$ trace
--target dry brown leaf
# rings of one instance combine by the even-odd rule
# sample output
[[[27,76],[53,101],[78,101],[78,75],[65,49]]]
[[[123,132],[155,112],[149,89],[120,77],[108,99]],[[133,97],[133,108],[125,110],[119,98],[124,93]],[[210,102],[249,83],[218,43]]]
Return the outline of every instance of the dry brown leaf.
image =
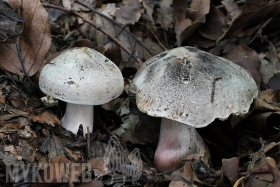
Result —
[[[3,113],[5,114],[0,115],[0,123],[2,123],[13,118],[22,116],[24,117],[28,117],[29,113],[25,112],[15,109],[8,109],[8,111],[7,109],[8,113]]]
[[[259,97],[263,100],[270,104],[276,103],[277,102],[274,91],[273,89],[269,89],[265,90],[259,93]]]
[[[68,178],[69,166],[72,162],[66,158],[62,156],[58,156],[51,159],[49,165],[45,170],[43,173],[41,178],[44,180],[52,180],[50,181],[45,181],[49,183],[63,181],[68,181],[67,178]]]
[[[171,29],[173,26],[173,10],[174,12],[172,5],[172,1],[168,0],[164,0],[160,1],[159,5],[155,7],[150,7],[154,9],[154,11],[153,13],[155,17],[155,22],[161,25],[161,27],[167,30]],[[153,15],[152,16],[153,18]]]
[[[15,150],[13,145],[6,145],[8,146],[4,146],[5,153],[6,152],[10,152],[17,160],[22,160],[22,157],[18,155],[17,151]]]
[[[271,187],[279,187],[280,185],[280,172],[276,164],[276,162],[273,158],[269,157],[266,157],[266,164],[267,164],[269,169],[272,174],[274,179],[273,182],[273,186]]]
[[[5,104],[6,100],[5,102],[6,96],[4,95],[0,95],[0,103]]]
[[[254,100],[252,109],[254,110],[261,111],[266,111],[271,110],[280,111],[280,108],[276,106],[269,104],[261,99],[259,98],[255,98]]]
[[[94,40],[96,41],[98,46],[103,46],[109,42],[110,41],[107,36],[106,36],[101,32],[97,30],[93,27],[87,23],[83,23],[79,28],[78,31],[88,39],[93,41]],[[99,26],[107,31],[110,35],[114,36],[118,35],[117,34],[115,29],[118,27],[114,27],[113,23],[104,18],[97,14],[93,14],[93,12],[89,12],[83,14],[84,17],[94,21],[97,26]],[[115,3],[110,3],[106,4],[102,4],[102,7],[95,9],[99,12],[104,15],[113,20],[115,16],[116,7]]]
[[[205,22],[205,15],[209,13],[210,9],[210,1],[208,0],[193,0],[189,6],[188,8],[188,2],[184,0],[177,0],[179,1],[174,1],[173,5],[174,11],[173,19],[174,23],[174,30],[176,34],[176,37],[178,46],[181,46],[182,42],[193,33],[193,31],[197,29],[201,24]]]
[[[201,184],[201,183],[194,172],[190,162],[186,162],[184,166],[176,171],[174,171],[171,175],[172,179],[171,180],[171,184],[170,182],[169,187],[177,187],[182,186],[191,187],[197,187],[197,185],[195,185],[195,182],[199,184]],[[186,181],[188,182],[185,182]]]
[[[19,75],[24,75],[26,72],[26,75],[31,76],[35,74],[41,67],[43,63],[45,56],[49,49],[51,42],[51,36],[49,22],[48,18],[48,14],[44,8],[39,0],[27,0],[23,1],[17,0],[10,0],[10,5],[14,8],[21,8],[21,16],[27,19],[28,21],[24,23],[24,29],[22,33],[18,39],[18,48],[15,43],[4,44],[0,44],[0,63],[2,67],[9,71]]]
[[[84,162],[85,160],[84,156],[82,155],[80,151],[75,151],[66,147],[64,147],[64,150],[68,157],[72,159],[70,160],[74,160],[76,162]]]
[[[234,158],[226,159],[222,159],[222,165],[225,178],[226,177],[230,180],[231,184],[233,184],[238,180],[239,176],[239,158],[237,157],[232,157]]]
[[[228,13],[228,15],[231,19],[238,16],[241,12],[243,10],[236,5],[234,0],[224,0],[220,2],[225,6],[225,7]]]
[[[232,20],[232,24],[224,34],[219,40],[219,41],[223,39],[229,38],[233,38],[240,35],[241,34],[244,36],[247,32],[250,34],[258,30],[258,29],[263,27],[263,24],[267,24],[269,20],[277,15],[279,11],[280,6],[280,2],[270,3],[269,5],[269,1],[257,0],[255,1],[245,1],[242,9],[242,13],[234,17],[234,20]]]
[[[110,173],[111,173],[111,172],[108,167],[109,159],[110,158],[101,157],[97,157],[92,159],[91,159],[87,162],[90,164],[94,171],[94,175],[98,177],[101,177]]]
[[[21,146],[16,146],[16,149],[18,153],[22,158],[24,160],[30,163],[33,163],[35,159],[35,157],[34,152],[35,152],[32,146],[28,145],[19,145]]]
[[[154,2],[147,0],[143,0],[142,3],[142,4],[145,9],[145,13],[144,11],[143,17],[149,21],[150,23],[154,24],[154,20],[153,16],[154,12],[154,8],[155,2]],[[170,17],[172,17],[171,15]]]
[[[64,147],[60,139],[57,137],[53,135],[53,136],[45,138],[42,142],[42,143],[39,149],[42,152],[48,155],[48,158],[51,159],[56,157],[60,155],[64,155],[64,151],[63,149]]]
[[[199,30],[200,34],[206,38],[213,40],[217,40],[219,38],[223,35],[223,31],[222,31],[226,22],[226,18],[222,12],[217,8],[213,5],[211,3],[210,7],[210,11],[209,14],[206,15],[206,20],[199,28]]]
[[[268,83],[269,87],[270,88],[274,90],[275,91],[280,90],[280,73],[275,74],[273,77],[271,77]]]
[[[261,60],[260,68],[260,72],[262,76],[263,81],[266,85],[268,83],[271,78],[275,75],[280,72],[280,62],[277,57],[276,50],[273,44],[271,42],[269,48],[269,49],[267,53],[260,53],[259,56]]]
[[[20,110],[24,111],[28,111],[28,109],[26,101],[25,102],[22,98],[14,97],[10,97],[9,99],[14,107]]]
[[[119,8],[117,9],[115,14],[117,22],[123,25],[131,24],[135,24],[140,18],[141,14],[140,4],[139,0],[127,0],[122,2],[124,5],[121,4]]]
[[[56,115],[53,114],[47,111],[45,111],[45,112],[37,116],[31,114],[30,117],[30,119],[34,122],[43,123],[41,124],[46,124],[50,125],[54,127],[56,123],[57,124],[61,124],[61,122]]]
[[[134,53],[139,59],[148,60],[148,59],[153,56],[142,46],[144,45],[148,48],[151,53],[156,54],[160,53],[160,52],[164,51],[164,49],[159,43],[159,41],[154,41],[151,39],[153,36],[152,31],[148,31],[145,35],[148,37],[143,39],[141,37],[137,37],[137,40],[142,41],[140,42],[144,44],[143,45],[136,42],[135,39],[126,33],[122,32],[118,39],[122,45],[127,47],[129,49],[135,49],[135,53]],[[126,67],[136,67],[137,65],[130,55],[121,50],[121,52],[122,62],[120,66],[121,66],[125,65],[123,63],[126,63]],[[136,36],[136,32],[139,35],[144,35],[144,33],[141,32],[143,31],[135,31],[134,35],[135,34]]]
[[[89,9],[83,6],[78,4],[79,3],[73,3],[76,1],[72,0],[62,0],[63,6],[68,9],[74,9],[76,11],[89,11]],[[93,0],[81,0],[79,1],[89,6],[94,6],[92,5],[96,2]]]
[[[11,114],[14,114],[15,115],[27,117],[29,114],[28,112],[25,112],[17,109],[11,108],[7,110],[9,111],[8,112]]]
[[[18,15],[18,13],[14,11],[11,7],[8,6],[8,4],[2,1],[0,1],[0,41],[7,41],[5,40],[9,37],[13,37],[18,35],[22,32],[23,28],[23,22],[27,21],[26,20]]]
[[[261,75],[259,71],[260,63],[260,61],[258,55],[255,51],[248,47],[243,45],[238,45],[233,48],[225,55],[222,57],[231,61],[236,64],[237,64],[245,69],[250,72],[258,86],[259,88],[261,81]]]

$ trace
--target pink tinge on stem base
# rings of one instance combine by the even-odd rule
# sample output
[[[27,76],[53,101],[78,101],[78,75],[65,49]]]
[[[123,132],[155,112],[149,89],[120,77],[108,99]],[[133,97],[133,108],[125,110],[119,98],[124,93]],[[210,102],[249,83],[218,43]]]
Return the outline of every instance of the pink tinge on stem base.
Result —
[[[170,170],[175,169],[179,166],[180,161],[187,156],[193,154],[205,152],[210,156],[209,151],[201,137],[198,133],[195,128],[179,122],[164,118],[162,118],[161,124],[160,135],[158,145],[155,154],[154,158],[155,164],[158,170],[162,172]]]

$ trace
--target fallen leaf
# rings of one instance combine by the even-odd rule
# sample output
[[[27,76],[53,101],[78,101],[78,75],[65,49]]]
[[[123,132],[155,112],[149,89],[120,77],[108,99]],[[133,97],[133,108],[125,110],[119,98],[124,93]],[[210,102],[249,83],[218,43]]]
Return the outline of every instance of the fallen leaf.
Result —
[[[74,9],[76,11],[89,11],[89,9],[77,3],[76,4],[74,0],[62,0],[63,6],[68,9]],[[95,2],[92,0],[81,0],[81,2],[89,6],[93,6]]]
[[[50,163],[45,165],[46,167],[41,177],[44,181],[49,183],[65,181],[67,182],[68,181],[69,167],[72,162],[63,156],[60,155],[55,157],[50,160]]]
[[[271,3],[268,1],[256,0],[258,1],[245,1],[242,10],[241,14],[235,14],[237,15],[233,18],[231,26],[228,29],[224,34],[218,41],[221,41],[222,39],[233,38],[240,35],[241,33],[244,37],[244,33],[248,32],[248,30],[250,34],[258,30],[258,29],[263,27],[262,24],[268,24],[267,20],[268,21],[269,21],[278,14],[278,11],[280,7],[280,3],[279,2]]]
[[[6,100],[5,102],[6,96],[4,95],[0,95],[0,103],[5,104]]]
[[[61,122],[56,115],[53,114],[47,111],[45,111],[45,112],[37,116],[31,114],[30,117],[30,119],[34,122],[43,123],[41,124],[46,124],[50,125],[54,127],[57,124],[61,125]]]
[[[251,74],[258,86],[259,87],[261,83],[261,75],[259,71],[260,64],[260,60],[257,53],[255,51],[248,47],[243,45],[240,45],[233,47],[227,54],[222,57],[225,58],[242,67],[251,73]]]
[[[24,160],[30,163],[33,163],[35,159],[34,154],[35,151],[34,150],[32,147],[33,146],[27,145],[19,145],[21,146],[16,146],[16,149],[18,153],[22,158]]]
[[[226,177],[230,180],[231,184],[233,184],[238,180],[239,176],[239,158],[237,157],[232,157],[234,158],[226,159],[222,159],[222,165],[225,178]]]
[[[10,97],[9,99],[15,108],[16,108],[23,111],[28,111],[27,103],[21,98],[14,97]]]
[[[111,173],[111,172],[108,167],[109,162],[109,158],[101,157],[97,157],[92,159],[91,159],[87,162],[90,164],[94,171],[95,176],[100,177],[101,177],[110,173]]]
[[[76,162],[80,161],[78,162],[83,162],[85,161],[84,157],[79,151],[75,151],[66,147],[64,147],[65,154],[74,161]]]
[[[4,146],[5,153],[6,152],[10,152],[17,160],[22,160],[22,157],[18,155],[17,151],[15,150],[13,145],[6,145],[8,146]]]
[[[42,152],[48,155],[49,160],[50,159],[54,158],[58,156],[64,155],[63,145],[60,139],[57,137],[53,135],[53,136],[45,138],[42,143],[39,149]]]
[[[170,187],[178,187],[182,186],[191,187],[196,187],[200,185],[195,185],[195,183],[198,184],[202,184],[195,174],[191,165],[190,162],[186,162],[184,166],[176,171],[174,171],[171,175],[172,178],[170,183],[169,186]]]
[[[262,76],[263,81],[266,85],[272,77],[276,74],[280,72],[280,62],[277,57],[276,50],[273,44],[271,42],[269,48],[269,49],[267,53],[260,53],[259,56],[261,60],[260,68],[260,72]]]
[[[241,13],[242,9],[236,5],[235,1],[233,0],[224,0],[220,2],[225,6],[225,7],[228,13],[228,15],[231,19],[231,20],[235,17],[236,17]]]
[[[117,22],[123,25],[131,24],[135,24],[140,18],[141,14],[140,4],[139,0],[126,0],[128,1],[123,1],[119,8],[117,9],[115,14]]]
[[[269,87],[270,88],[274,90],[275,91],[280,90],[280,73],[276,73],[278,74],[274,74],[274,76],[270,78],[268,83]]]
[[[22,17],[17,13],[5,2],[4,2],[1,0],[0,3],[0,40],[4,41],[9,37],[13,37],[18,35],[21,34],[21,33],[23,29],[23,22],[27,21],[26,20],[26,19]]]
[[[43,64],[44,59],[49,49],[51,42],[51,36],[49,22],[48,18],[48,14],[44,8],[39,0],[27,0],[23,1],[15,0],[10,0],[10,5],[14,8],[20,7],[21,11],[21,16],[27,19],[28,21],[24,23],[24,29],[22,33],[19,37],[17,43],[0,44],[0,63],[3,68],[9,71],[19,75],[23,75],[32,76],[40,69]]]
[[[174,18],[174,30],[176,34],[176,37],[178,46],[181,46],[182,42],[194,32],[201,24],[205,22],[205,15],[209,13],[210,9],[210,1],[208,0],[193,0],[189,6],[189,9],[188,6],[187,1],[181,0],[180,1],[176,1],[173,3],[174,11],[173,20]]]
[[[154,17],[153,19],[154,10],[156,2],[151,1],[147,0],[143,0],[142,3],[142,4],[145,9],[144,15],[143,17],[153,24],[154,24]],[[159,3],[158,1],[157,3]],[[172,17],[171,15],[170,17]]]
[[[259,98],[255,98],[253,102],[252,110],[253,109],[255,111],[264,111],[271,110],[280,111],[280,108],[276,106],[269,104],[261,99]]]
[[[166,30],[168,30],[172,28],[173,26],[173,13],[174,11],[172,5],[172,1],[168,0],[162,0],[157,6],[153,7],[154,11],[153,13],[155,17],[154,19],[155,23],[161,24],[159,25]]]
[[[273,89],[266,89],[268,90],[263,90],[265,91],[260,92],[259,97],[266,102],[270,104],[276,103],[277,102],[274,91]]]
[[[273,178],[274,178],[272,187],[276,187],[280,186],[280,172],[276,164],[276,162],[273,158],[269,157],[266,157],[266,164],[267,164],[269,169],[273,176]]]
[[[199,28],[199,30],[200,34],[206,38],[213,40],[217,40],[219,38],[223,35],[223,31],[222,31],[227,21],[225,16],[224,15],[220,10],[213,5],[211,3],[210,7],[210,11],[209,14],[206,15],[206,20]]]

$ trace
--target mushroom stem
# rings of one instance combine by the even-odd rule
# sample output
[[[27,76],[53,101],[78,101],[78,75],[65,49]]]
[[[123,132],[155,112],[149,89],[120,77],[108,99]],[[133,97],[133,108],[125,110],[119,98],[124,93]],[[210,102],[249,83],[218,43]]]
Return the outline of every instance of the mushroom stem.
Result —
[[[80,124],[82,124],[84,133],[85,135],[87,132],[87,126],[89,127],[89,131],[92,132],[93,128],[94,110],[94,106],[92,105],[84,105],[68,103],[67,102],[65,114],[61,120],[62,122],[62,126],[68,130],[71,131],[76,134],[78,130]]]
[[[159,171],[162,172],[177,168],[180,164],[181,160],[190,154],[201,153],[205,152],[206,161],[210,156],[209,151],[206,145],[203,141],[201,137],[196,130],[196,129],[183,123],[164,118],[162,118],[161,124],[160,135],[158,145],[155,154],[154,158],[155,164]]]

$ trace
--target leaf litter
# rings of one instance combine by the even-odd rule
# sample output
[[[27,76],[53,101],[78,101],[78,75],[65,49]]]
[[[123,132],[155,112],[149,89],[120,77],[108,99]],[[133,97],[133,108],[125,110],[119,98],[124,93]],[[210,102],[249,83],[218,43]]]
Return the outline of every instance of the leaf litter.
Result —
[[[228,186],[279,186],[279,171],[280,109],[279,60],[280,55],[279,24],[279,13],[280,7],[278,1],[237,1],[233,0],[211,1],[177,1],[165,0],[161,1],[137,0],[110,1],[74,0],[28,1],[11,0],[6,4],[0,0],[0,63],[1,67],[0,84],[0,131],[1,185],[36,186],[105,186],[211,186],[215,185]],[[185,45],[194,46],[216,55],[224,57],[246,69],[254,78],[260,90],[259,96],[255,99],[248,114],[236,117],[232,116],[224,121],[215,120],[210,126],[198,130],[211,152],[212,162],[209,166],[201,161],[202,154],[193,154],[182,160],[180,169],[158,174],[153,162],[154,153],[158,142],[160,119],[141,113],[137,108],[134,94],[130,93],[128,87],[141,63],[155,55],[172,48]],[[88,137],[84,137],[82,132],[74,134],[62,128],[60,120],[65,109],[65,103],[56,101],[40,92],[38,88],[38,76],[43,65],[63,51],[76,46],[94,48],[105,55],[121,68],[126,85],[124,93],[115,101],[106,106],[95,107],[94,132]],[[98,29],[102,28],[108,32],[105,33]],[[5,180],[8,174],[10,181]],[[88,18],[92,23],[86,22]]]

